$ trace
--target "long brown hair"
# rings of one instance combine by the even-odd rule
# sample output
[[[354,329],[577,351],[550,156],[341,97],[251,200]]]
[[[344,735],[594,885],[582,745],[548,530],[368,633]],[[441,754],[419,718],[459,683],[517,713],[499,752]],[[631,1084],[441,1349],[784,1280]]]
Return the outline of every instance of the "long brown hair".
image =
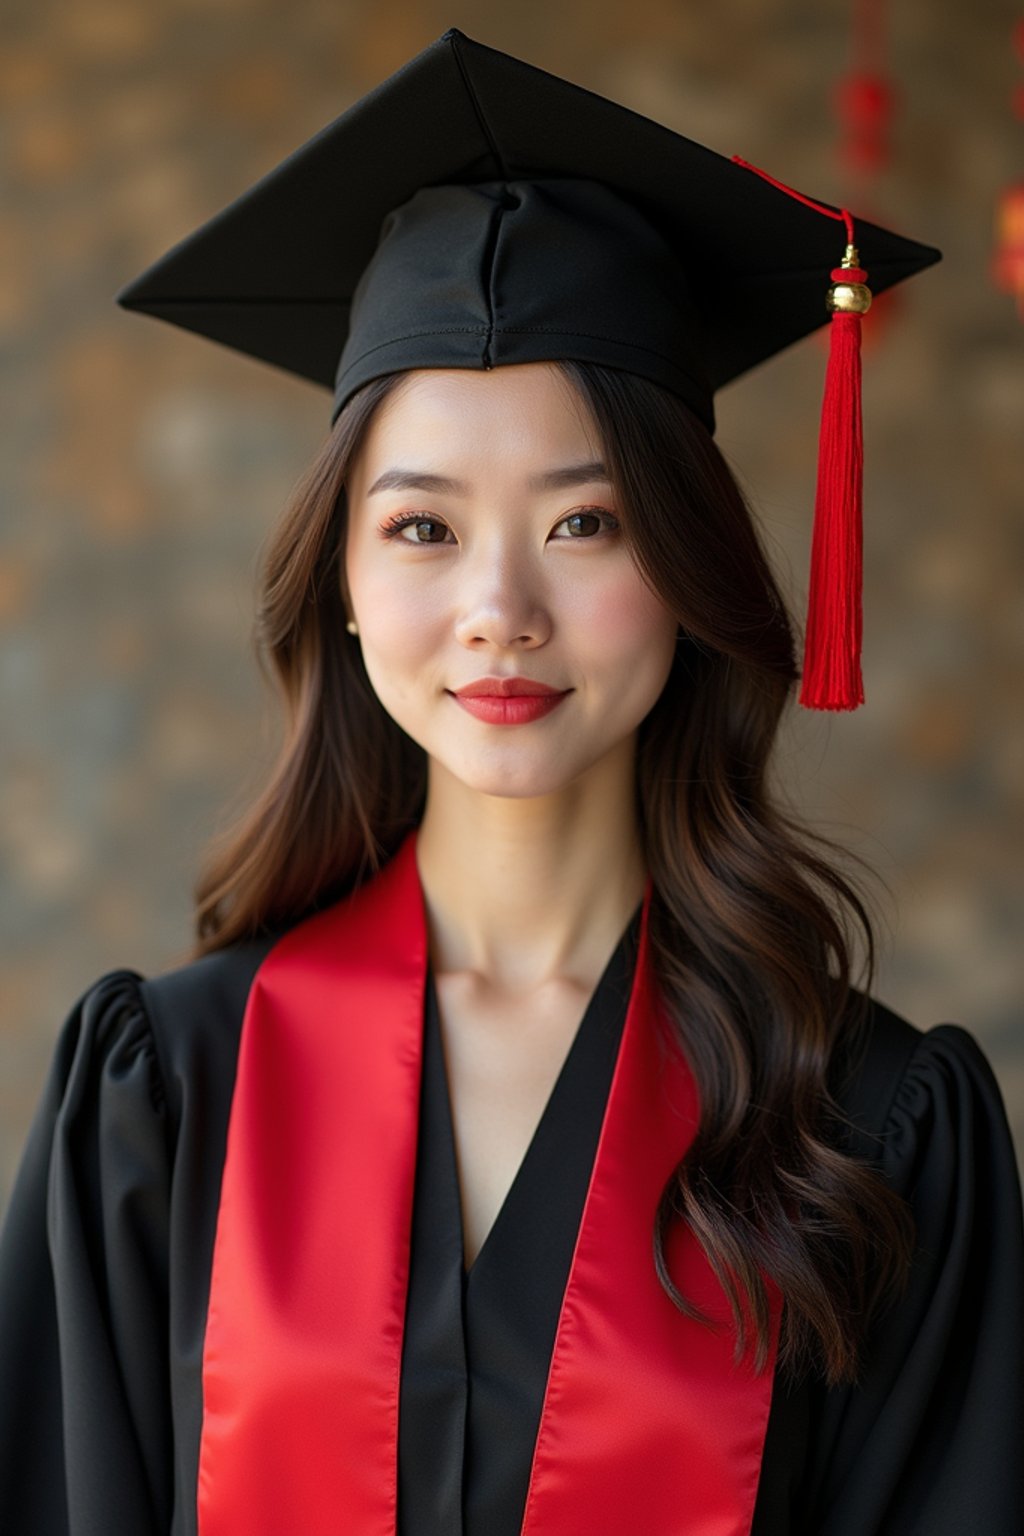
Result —
[[[742,493],[709,433],[679,399],[637,376],[585,362],[558,365],[593,414],[616,490],[621,524],[641,573],[679,619],[679,643],[664,691],[638,730],[636,797],[652,896],[649,918],[652,964],[696,1080],[702,1111],[696,1140],[663,1189],[651,1237],[659,1280],[680,1310],[708,1322],[671,1281],[663,1251],[670,1221],[685,1218],[701,1243],[732,1305],[738,1360],[753,1348],[755,1370],[769,1359],[768,1275],[785,1296],[778,1364],[795,1372],[818,1366],[829,1384],[856,1380],[864,1332],[874,1311],[905,1284],[914,1241],[910,1212],[874,1169],[841,1146],[845,1120],[831,1092],[834,1046],[862,1026],[876,958],[872,924],[860,889],[836,865],[837,845],[801,826],[771,792],[768,770],[780,720],[798,679],[791,624]],[[348,402],[265,547],[257,625],[258,653],[284,696],[285,734],[276,765],[251,808],[212,848],[196,888],[196,956],[288,925],[354,888],[380,869],[424,812],[427,756],[384,711],[367,678],[359,646],[346,633],[342,591],[348,470],[374,412],[402,374],[372,380]],[[863,938],[862,992],[853,986],[854,935]]]

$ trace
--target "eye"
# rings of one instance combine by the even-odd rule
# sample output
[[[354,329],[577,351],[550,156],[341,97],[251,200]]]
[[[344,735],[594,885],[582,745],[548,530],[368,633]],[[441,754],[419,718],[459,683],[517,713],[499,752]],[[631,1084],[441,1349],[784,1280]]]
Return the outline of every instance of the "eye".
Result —
[[[380,530],[382,537],[390,539],[403,534],[403,530],[411,527],[416,530],[414,538],[401,538],[402,542],[426,544],[442,544],[446,541],[444,535],[450,531],[447,524],[437,518],[415,513],[397,514],[382,524]],[[570,525],[569,538],[573,540],[590,540],[604,532],[613,533],[619,529],[618,521],[610,514],[599,508],[579,508],[562,519],[556,526]],[[440,537],[420,533],[422,529],[440,531]]]
[[[403,529],[411,526],[416,528],[415,538],[402,538],[401,542],[444,543],[443,532],[447,530],[447,525],[438,519],[418,514],[399,514],[383,523],[380,530],[383,537],[392,538],[400,534]],[[442,538],[421,537],[419,532],[422,528],[442,530]]]
[[[606,532],[614,532],[618,530],[619,524],[613,516],[598,508],[579,508],[561,520],[557,527],[567,524],[571,526],[571,538],[590,538],[601,533],[600,525],[602,521],[607,525]],[[594,526],[595,522],[599,525],[595,530]]]

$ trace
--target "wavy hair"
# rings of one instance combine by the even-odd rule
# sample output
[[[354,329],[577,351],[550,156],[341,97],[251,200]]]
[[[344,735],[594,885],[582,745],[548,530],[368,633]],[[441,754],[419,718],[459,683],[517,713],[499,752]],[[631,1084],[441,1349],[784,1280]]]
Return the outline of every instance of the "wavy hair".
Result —
[[[798,680],[792,626],[742,492],[708,431],[682,402],[650,381],[588,362],[558,364],[590,413],[604,446],[624,534],[643,577],[679,619],[680,642],[662,694],[637,731],[636,802],[652,894],[648,929],[655,976],[696,1081],[701,1109],[696,1139],[663,1188],[651,1236],[659,1281],[682,1312],[711,1323],[674,1285],[665,1262],[665,1234],[675,1218],[690,1223],[732,1306],[738,1361],[752,1350],[755,1370],[765,1370],[770,1354],[768,1276],[785,1297],[777,1363],[794,1373],[818,1368],[829,1385],[857,1379],[864,1334],[875,1311],[905,1286],[914,1243],[910,1207],[843,1141],[849,1126],[833,1093],[841,1051],[863,1031],[876,958],[872,924],[862,891],[836,864],[842,850],[782,808],[770,784],[771,757],[782,716]],[[342,586],[346,520],[346,477],[374,413],[403,374],[372,380],[350,399],[264,546],[256,633],[257,655],[284,700],[285,731],[276,763],[253,804],[211,847],[196,887],[196,956],[287,926],[352,890],[379,870],[423,815],[427,756],[383,710],[345,626]],[[855,941],[863,940],[862,992],[853,984]]]

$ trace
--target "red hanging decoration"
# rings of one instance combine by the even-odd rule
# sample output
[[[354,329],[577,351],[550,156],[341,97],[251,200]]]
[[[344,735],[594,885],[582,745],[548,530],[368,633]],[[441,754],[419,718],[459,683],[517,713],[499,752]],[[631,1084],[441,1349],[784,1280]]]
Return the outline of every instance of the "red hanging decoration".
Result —
[[[883,0],[853,0],[852,34],[850,67],[834,87],[832,103],[841,129],[836,153],[841,171],[852,181],[850,200],[856,204],[864,217],[873,217],[876,179],[892,163],[891,130],[900,95],[886,69],[883,29]],[[903,303],[903,291],[895,286],[876,298],[862,325],[862,347],[865,353],[877,346]]]
[[[861,398],[861,317],[870,307],[872,298],[854,242],[854,220],[848,210],[829,210],[735,155],[733,161],[763,177],[766,181],[814,210],[846,224],[847,244],[841,266],[833,269],[826,304],[831,314],[829,355],[822,410],[803,675],[799,702],[807,708],[850,711],[865,701],[860,664],[862,637],[862,482],[863,460]]]
[[[853,62],[850,70],[836,85],[833,102],[844,133],[838,153],[844,168],[867,181],[890,163],[889,132],[897,100],[896,93],[882,66],[882,0],[855,0]],[[859,193],[857,202],[863,205],[863,196]]]
[[[993,281],[998,289],[1015,297],[1018,316],[1024,321],[1024,179],[1006,187],[1000,197],[995,216],[996,242],[991,269]],[[1024,85],[1018,83],[1011,96],[1012,107],[1017,119],[1024,122]],[[1014,27],[1014,48],[1024,64],[1024,19]]]
[[[1008,187],[1001,195],[997,209],[996,220],[997,245],[993,258],[992,273],[996,286],[1002,291],[1015,295],[1018,315],[1024,321],[1024,180]]]

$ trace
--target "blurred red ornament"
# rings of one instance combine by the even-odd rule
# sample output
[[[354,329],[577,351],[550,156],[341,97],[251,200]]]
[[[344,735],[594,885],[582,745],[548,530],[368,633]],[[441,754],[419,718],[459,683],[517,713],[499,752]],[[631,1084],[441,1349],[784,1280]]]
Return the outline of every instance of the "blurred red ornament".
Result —
[[[839,147],[840,158],[847,168],[860,173],[877,171],[889,163],[889,132],[896,104],[896,94],[890,83],[879,74],[862,71],[855,71],[840,79],[835,88],[833,101],[844,135]]]
[[[847,73],[836,82],[832,95],[833,108],[841,130],[836,154],[844,171],[857,182],[856,199],[861,217],[872,218],[873,184],[891,161],[891,130],[901,94],[887,74],[884,41],[884,0],[851,0],[851,63]],[[874,295],[873,302],[861,320],[861,350],[866,354],[878,346],[902,303],[902,292],[888,290]]]
[[[1004,191],[998,203],[996,215],[996,245],[992,265],[993,280],[998,288],[1015,296],[1019,316],[1024,321],[1024,180],[1012,185]]]

